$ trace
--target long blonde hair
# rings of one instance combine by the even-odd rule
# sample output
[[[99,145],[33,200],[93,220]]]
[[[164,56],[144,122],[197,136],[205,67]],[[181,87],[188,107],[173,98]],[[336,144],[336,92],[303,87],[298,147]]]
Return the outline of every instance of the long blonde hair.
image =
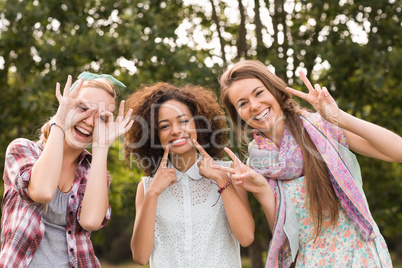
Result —
[[[102,89],[115,99],[116,102],[117,100],[117,94],[114,85],[108,79],[104,78],[96,78],[96,79],[85,81],[82,86],[79,90],[81,90],[84,88],[90,88],[88,87]],[[45,145],[49,136],[50,132],[50,127],[54,120],[54,115],[41,127],[39,139],[43,146]]]
[[[324,212],[327,212],[332,226],[335,226],[338,218],[339,208],[339,201],[332,186],[326,164],[320,158],[316,158],[319,154],[315,145],[307,133],[300,118],[300,113],[303,109],[293,100],[291,95],[285,91],[286,84],[281,79],[271,72],[262,62],[251,60],[244,60],[235,64],[232,68],[225,71],[222,75],[219,80],[221,88],[221,101],[226,109],[233,124],[236,133],[240,136],[243,143],[247,140],[246,134],[247,124],[241,119],[234,106],[231,102],[228,95],[232,84],[237,81],[249,78],[259,79],[278,102],[284,114],[287,127],[296,140],[302,151],[304,167],[304,175],[306,179],[307,191],[307,199],[309,203],[309,214],[313,220],[314,228],[313,237],[318,237],[323,225],[323,221],[326,216]]]

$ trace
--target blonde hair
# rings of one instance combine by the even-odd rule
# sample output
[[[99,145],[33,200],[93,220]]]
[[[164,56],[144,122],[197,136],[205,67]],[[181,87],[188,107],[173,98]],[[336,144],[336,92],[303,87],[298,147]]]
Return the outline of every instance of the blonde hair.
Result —
[[[103,90],[113,97],[116,102],[117,102],[117,95],[116,90],[112,82],[105,78],[96,78],[96,79],[85,81],[82,86],[79,90],[81,90],[84,88],[95,88]],[[49,136],[50,132],[51,125],[54,121],[54,116],[56,115],[54,115],[41,127],[39,139],[43,146],[45,145]]]

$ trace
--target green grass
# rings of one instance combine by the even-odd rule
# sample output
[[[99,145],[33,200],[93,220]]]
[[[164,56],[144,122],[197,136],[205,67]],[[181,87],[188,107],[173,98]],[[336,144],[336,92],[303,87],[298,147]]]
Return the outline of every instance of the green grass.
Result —
[[[145,268],[149,268],[149,264],[145,266],[142,266],[138,265],[133,262],[129,262],[121,264],[111,264],[104,261],[101,261],[101,264],[102,268],[141,268],[139,267]],[[247,258],[242,258],[242,268],[251,268],[251,264],[249,259]]]
[[[149,268],[149,264],[145,266],[141,266],[136,264],[133,262],[129,262],[121,264],[111,264],[104,261],[101,261],[101,264],[102,268],[141,268],[139,267],[145,268]],[[402,268],[402,260],[400,257],[398,260],[396,255],[391,253],[391,256],[393,260],[393,267],[396,268]],[[242,268],[252,268],[251,265],[250,259],[246,258],[242,258]]]

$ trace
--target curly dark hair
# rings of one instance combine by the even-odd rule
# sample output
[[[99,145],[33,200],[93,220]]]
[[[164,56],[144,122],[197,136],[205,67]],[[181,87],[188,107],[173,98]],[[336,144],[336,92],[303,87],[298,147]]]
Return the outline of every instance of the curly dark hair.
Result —
[[[153,85],[142,85],[139,90],[131,94],[126,101],[125,106],[126,111],[133,108],[134,124],[125,136],[124,146],[126,163],[129,166],[132,157],[142,169],[145,175],[154,176],[164,152],[159,140],[158,131],[158,115],[159,107],[165,102],[171,100],[175,100],[187,105],[194,119],[197,133],[197,141],[206,151],[209,155],[215,159],[222,159],[224,155],[223,147],[228,145],[227,131],[227,121],[223,110],[218,103],[216,94],[211,90],[196,85],[188,84],[182,87],[177,87],[168,83],[160,82]]]

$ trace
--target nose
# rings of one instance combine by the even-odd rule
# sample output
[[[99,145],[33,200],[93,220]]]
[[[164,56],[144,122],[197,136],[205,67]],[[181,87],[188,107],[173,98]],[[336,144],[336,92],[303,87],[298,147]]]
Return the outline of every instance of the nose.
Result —
[[[250,99],[250,107],[252,111],[258,111],[260,106],[260,105],[259,101],[254,99]]]
[[[182,132],[182,128],[180,124],[175,123],[175,124],[172,125],[171,130],[171,134],[174,135],[178,135]]]
[[[94,120],[95,115],[92,115],[82,120],[86,125],[90,126],[94,126],[94,122],[95,118]]]

